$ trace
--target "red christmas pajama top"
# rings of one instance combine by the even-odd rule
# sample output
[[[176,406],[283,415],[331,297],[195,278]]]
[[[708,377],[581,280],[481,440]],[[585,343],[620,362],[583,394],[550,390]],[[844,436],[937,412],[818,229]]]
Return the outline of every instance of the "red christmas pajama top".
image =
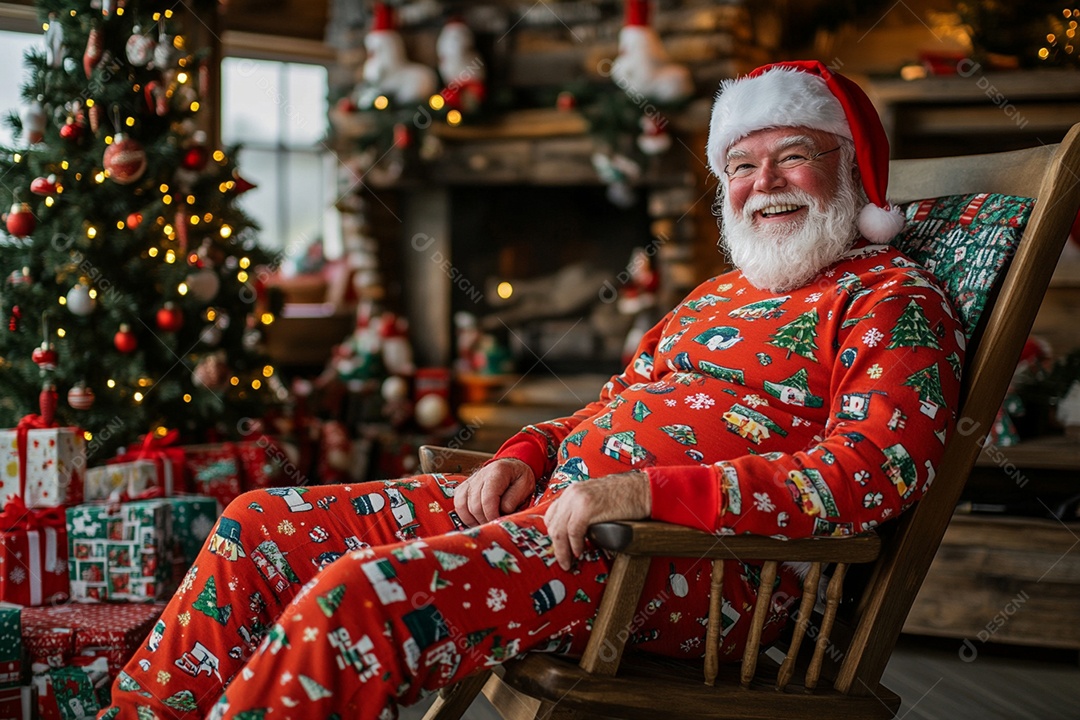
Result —
[[[803,288],[781,293],[758,290],[736,270],[703,283],[643,337],[629,366],[605,385],[598,399],[571,416],[527,427],[504,444],[496,456],[522,459],[546,482],[537,493],[547,497],[574,481],[635,469],[646,470],[652,491],[652,518],[725,534],[748,533],[790,538],[863,532],[894,516],[920,498],[931,483],[954,419],[965,340],[957,315],[934,277],[894,248],[862,242]]]

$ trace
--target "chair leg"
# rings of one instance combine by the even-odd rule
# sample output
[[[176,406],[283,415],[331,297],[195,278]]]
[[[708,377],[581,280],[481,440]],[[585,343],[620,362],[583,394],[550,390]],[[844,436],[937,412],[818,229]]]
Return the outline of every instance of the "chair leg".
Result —
[[[471,675],[451,686],[442,689],[438,697],[425,714],[422,720],[459,720],[485,685],[491,674],[491,670]]]

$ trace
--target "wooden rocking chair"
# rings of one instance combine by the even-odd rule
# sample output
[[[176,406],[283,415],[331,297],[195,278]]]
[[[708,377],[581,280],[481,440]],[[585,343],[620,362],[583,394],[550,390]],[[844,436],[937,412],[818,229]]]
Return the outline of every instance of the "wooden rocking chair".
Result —
[[[481,689],[504,718],[653,718],[666,715],[682,718],[890,718],[900,706],[900,698],[879,683],[906,617],[935,554],[979,450],[979,444],[994,420],[1080,203],[1080,125],[1074,126],[1061,144],[999,154],[892,162],[889,186],[892,202],[979,192],[1005,193],[1039,199],[1015,256],[985,314],[977,342],[969,346],[958,416],[964,422],[948,443],[931,492],[913,508],[878,533],[848,538],[817,538],[787,541],[743,535],[721,538],[684,527],[655,522],[619,522],[594,525],[590,532],[596,542],[617,554],[585,654],[578,663],[549,654],[531,653],[443,690],[424,720],[458,720]],[[701,664],[622,652],[652,557],[687,556],[712,559],[714,573],[703,683]],[[760,591],[741,668],[717,668],[721,571],[725,558],[764,561]],[[789,560],[812,563],[788,651],[778,665],[760,653],[759,640],[778,564]],[[420,464],[425,472],[469,472],[487,458],[486,454],[423,447]],[[873,563],[850,608],[850,617],[837,619],[846,568],[853,563]],[[817,588],[828,564],[832,564],[823,618],[811,619]],[[812,622],[813,651],[803,645]]]

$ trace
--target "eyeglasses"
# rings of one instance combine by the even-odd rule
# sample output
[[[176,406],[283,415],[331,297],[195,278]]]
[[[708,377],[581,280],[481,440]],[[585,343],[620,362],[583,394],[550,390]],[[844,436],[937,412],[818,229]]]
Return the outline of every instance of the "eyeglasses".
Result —
[[[803,154],[796,152],[792,152],[773,164],[778,168],[784,171],[788,171],[802,166],[832,152],[839,150],[840,145],[833,149],[815,153]],[[734,166],[730,163],[724,167],[723,171],[728,178],[735,179],[742,179],[754,175],[760,167],[749,161],[739,160]]]

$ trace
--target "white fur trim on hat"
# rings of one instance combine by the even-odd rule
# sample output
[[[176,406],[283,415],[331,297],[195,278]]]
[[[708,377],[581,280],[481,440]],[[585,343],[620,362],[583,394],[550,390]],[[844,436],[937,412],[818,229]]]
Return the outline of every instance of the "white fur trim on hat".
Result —
[[[710,169],[719,178],[726,163],[726,154],[731,145],[752,132],[767,128],[791,126],[817,129],[852,139],[852,133],[841,104],[820,77],[796,70],[776,68],[755,77],[726,80],[721,85],[713,108],[707,150]]]
[[[862,207],[857,218],[856,224],[859,231],[864,238],[873,243],[880,244],[886,244],[904,229],[906,222],[906,218],[899,208],[892,206],[887,210],[871,203],[868,203]]]

